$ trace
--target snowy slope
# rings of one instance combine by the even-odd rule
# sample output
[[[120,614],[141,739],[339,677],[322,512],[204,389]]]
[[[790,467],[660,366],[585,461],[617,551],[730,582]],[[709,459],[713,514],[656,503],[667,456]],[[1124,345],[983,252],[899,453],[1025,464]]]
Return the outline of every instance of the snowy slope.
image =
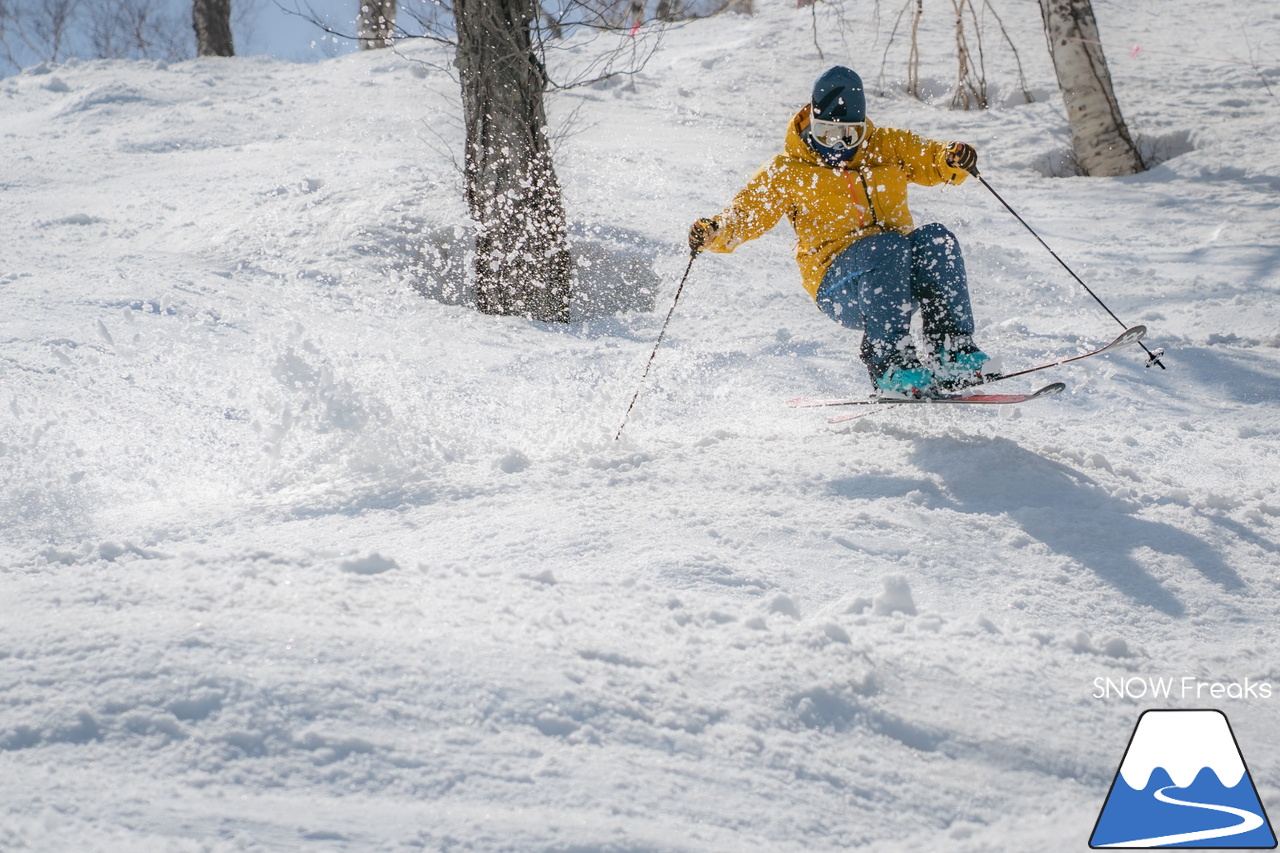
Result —
[[[1068,136],[1033,8],[1003,10],[1038,101],[1021,104],[1008,51],[988,47],[995,109],[950,112],[947,21],[928,21],[925,77],[936,104],[902,96],[900,51],[885,67],[890,90],[870,102],[873,119],[977,145],[984,174],[1127,322],[1146,322],[1170,369],[1148,370],[1131,350],[1052,371],[1070,393],[1012,411],[897,410],[829,428],[821,412],[786,409],[787,397],[866,392],[855,340],[812,308],[799,285],[785,227],[727,257],[700,257],[622,442],[611,441],[683,271],[687,222],[714,213],[775,148],[816,73],[839,60],[875,78],[884,48],[862,6],[818,9],[820,59],[809,13],[782,8],[679,27],[638,76],[556,95],[559,162],[582,259],[579,318],[565,329],[480,316],[463,306],[455,262],[466,219],[450,154],[459,150],[456,86],[437,69],[449,58],[425,45],[301,66],[259,58],[179,63],[67,62],[0,81],[0,850],[111,851],[354,850],[541,851],[1083,850],[1136,718],[1144,707],[1220,707],[1228,714],[1264,803],[1280,812],[1280,672],[1277,655],[1280,381],[1280,18],[1267,1],[1221,2],[1165,14],[1096,2],[1125,116],[1162,165],[1123,181],[1058,177]],[[1119,330],[978,184],[913,192],[915,218],[949,223],[966,249],[982,343],[1012,366],[1082,350]],[[1168,699],[1096,697],[1095,680],[1189,676],[1194,691]],[[1274,698],[1196,696],[1194,683],[1274,683]]]

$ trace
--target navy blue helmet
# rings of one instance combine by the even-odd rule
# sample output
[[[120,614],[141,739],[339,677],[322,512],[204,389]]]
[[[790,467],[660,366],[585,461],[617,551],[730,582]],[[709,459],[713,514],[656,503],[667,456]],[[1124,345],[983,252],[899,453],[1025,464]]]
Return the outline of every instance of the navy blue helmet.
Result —
[[[834,166],[848,161],[855,156],[867,133],[865,93],[861,79],[857,73],[843,66],[834,66],[822,74],[814,83],[811,102],[812,106],[811,119],[806,141],[825,161]]]

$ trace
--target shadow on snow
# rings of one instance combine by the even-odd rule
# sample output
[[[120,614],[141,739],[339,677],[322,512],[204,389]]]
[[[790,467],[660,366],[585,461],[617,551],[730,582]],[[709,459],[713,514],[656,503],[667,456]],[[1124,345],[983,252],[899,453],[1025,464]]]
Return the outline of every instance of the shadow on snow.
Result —
[[[1185,614],[1185,605],[1144,568],[1134,553],[1142,548],[1189,561],[1205,578],[1227,591],[1242,591],[1246,584],[1209,543],[1173,525],[1136,517],[1137,506],[1107,493],[1097,482],[1067,465],[1046,459],[1006,438],[915,437],[911,461],[922,470],[937,473],[941,483],[925,478],[871,476],[848,478],[832,484],[838,495],[865,499],[923,493],[925,506],[946,507],[962,513],[1009,517],[1028,535],[1058,554],[1072,559],[1133,600],[1175,617]]]

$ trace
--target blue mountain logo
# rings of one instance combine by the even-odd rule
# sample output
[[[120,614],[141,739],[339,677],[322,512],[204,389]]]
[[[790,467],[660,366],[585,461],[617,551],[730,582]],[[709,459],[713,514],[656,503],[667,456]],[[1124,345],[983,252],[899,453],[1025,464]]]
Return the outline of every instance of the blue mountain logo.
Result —
[[[1274,849],[1278,844],[1226,716],[1218,710],[1150,710],[1141,714],[1090,839],[1090,848],[1155,848]]]

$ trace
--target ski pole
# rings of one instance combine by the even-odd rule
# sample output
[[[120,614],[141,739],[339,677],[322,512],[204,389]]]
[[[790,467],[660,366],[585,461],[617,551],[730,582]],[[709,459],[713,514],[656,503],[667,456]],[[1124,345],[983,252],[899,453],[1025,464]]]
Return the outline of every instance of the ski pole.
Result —
[[[670,309],[665,319],[654,347],[636,390],[627,409],[621,424],[615,435],[615,441],[619,440],[632,410],[643,388],[646,379],[673,315],[682,291],[698,253],[696,249],[690,252],[689,262],[679,283]]]
[[[1084,289],[1104,310],[1124,328],[1129,328],[1097,295],[1058,255],[1040,236],[991,185],[978,171],[975,166],[969,170],[972,175],[979,180],[1004,207],[1032,234],[1049,253]],[[1147,347],[1145,343],[1139,342],[1142,348],[1149,356],[1146,366],[1156,365],[1163,369],[1167,369],[1159,359],[1164,353],[1163,349],[1152,350]]]

